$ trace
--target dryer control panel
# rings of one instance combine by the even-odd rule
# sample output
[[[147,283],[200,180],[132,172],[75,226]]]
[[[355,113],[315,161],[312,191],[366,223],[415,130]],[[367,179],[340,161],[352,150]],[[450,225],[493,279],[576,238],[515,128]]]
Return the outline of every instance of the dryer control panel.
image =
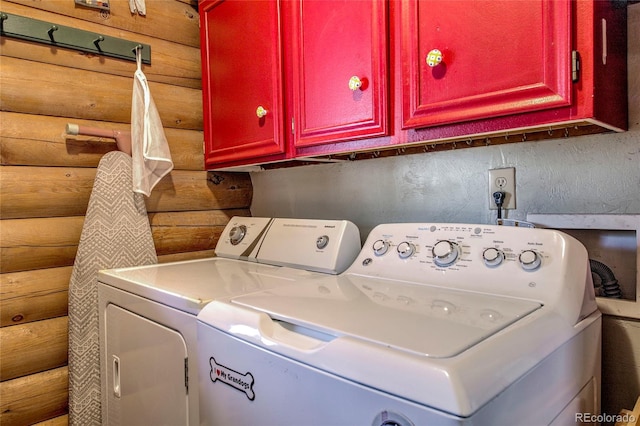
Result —
[[[361,250],[361,242],[359,230],[352,222],[344,220],[298,219],[247,217],[233,217],[226,226],[216,246],[216,254],[221,257],[239,259],[280,266],[286,266],[310,271],[337,274],[348,268]]]
[[[344,220],[295,219],[275,218],[264,239],[257,257],[258,262],[304,269],[311,271],[333,274],[341,273],[351,265],[361,249],[361,242],[359,230],[352,222]]]
[[[219,239],[215,249],[217,256],[228,258],[255,261],[260,244],[264,237],[273,219],[260,217],[245,217],[235,216],[228,223]]]
[[[491,225],[427,223],[381,224],[372,230],[358,257],[347,273],[433,286],[517,297],[553,305],[575,317],[581,316],[583,300],[588,304],[587,310],[592,313],[596,305],[590,301],[593,288],[586,249],[579,241],[568,235],[554,230]],[[570,307],[576,301],[579,307]]]

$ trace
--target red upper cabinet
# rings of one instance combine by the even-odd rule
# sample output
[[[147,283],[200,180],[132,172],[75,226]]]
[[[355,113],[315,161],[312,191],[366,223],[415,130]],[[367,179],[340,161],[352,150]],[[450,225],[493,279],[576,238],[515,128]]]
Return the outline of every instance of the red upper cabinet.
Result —
[[[290,50],[290,65],[292,85],[289,89],[294,145],[300,147],[385,135],[387,131],[387,109],[388,5],[386,0],[306,0],[285,2],[288,34],[285,48]]]
[[[252,162],[247,160],[262,159],[271,160],[285,155],[286,149],[283,127],[283,93],[282,82],[283,68],[281,38],[280,1],[223,0],[218,1],[204,0],[199,3],[200,12],[205,153],[206,168],[212,168],[216,165],[232,162]]]
[[[402,102],[402,128],[426,127],[571,105],[571,0],[555,0],[500,1],[492,0],[458,1],[443,0],[434,1],[402,0],[399,5],[402,22],[401,46],[403,95]]]

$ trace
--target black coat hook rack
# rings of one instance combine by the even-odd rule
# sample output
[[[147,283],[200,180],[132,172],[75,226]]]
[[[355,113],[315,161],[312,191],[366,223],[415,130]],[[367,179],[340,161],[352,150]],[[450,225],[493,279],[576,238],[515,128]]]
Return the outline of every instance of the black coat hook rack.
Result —
[[[149,45],[102,35],[86,31],[8,13],[0,12],[0,35],[46,44],[58,47],[72,49],[136,62],[136,50],[141,48],[142,63],[151,64],[151,49]]]

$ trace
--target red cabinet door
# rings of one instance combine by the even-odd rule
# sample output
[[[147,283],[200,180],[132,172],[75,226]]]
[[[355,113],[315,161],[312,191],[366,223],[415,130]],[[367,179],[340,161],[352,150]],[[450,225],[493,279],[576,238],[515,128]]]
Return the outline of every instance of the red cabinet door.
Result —
[[[400,4],[403,96],[402,105],[403,129],[458,122],[570,105],[571,100],[571,0],[536,0],[516,1],[478,0],[458,1],[442,0],[436,1],[402,0]],[[442,62],[432,67],[427,64],[427,57],[434,48],[442,52]]]
[[[204,0],[200,4],[204,129],[206,166],[286,153],[283,133],[282,56],[280,26],[279,1],[262,1],[232,0],[212,1]]]
[[[291,114],[293,121],[294,145],[307,146],[382,135],[387,134],[387,79],[388,29],[387,4],[386,0],[305,0],[287,3],[290,20],[287,24],[291,31],[291,36],[287,37],[291,55]],[[353,76],[360,80],[361,87],[350,87],[350,81],[357,83]]]

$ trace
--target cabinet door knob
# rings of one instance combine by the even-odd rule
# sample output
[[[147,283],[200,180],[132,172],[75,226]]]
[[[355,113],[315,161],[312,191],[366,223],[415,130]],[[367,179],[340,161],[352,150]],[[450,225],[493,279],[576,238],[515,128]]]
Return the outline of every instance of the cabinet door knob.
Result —
[[[359,90],[361,88],[362,84],[362,82],[360,78],[356,76],[352,76],[349,81],[348,85],[350,89],[350,90],[355,91]]]
[[[441,51],[437,49],[433,49],[428,53],[426,58],[426,62],[429,67],[435,67],[439,65],[442,61],[443,60],[443,56]]]
[[[262,118],[266,116],[268,112],[263,106],[258,106],[256,110],[256,114],[258,118]]]

